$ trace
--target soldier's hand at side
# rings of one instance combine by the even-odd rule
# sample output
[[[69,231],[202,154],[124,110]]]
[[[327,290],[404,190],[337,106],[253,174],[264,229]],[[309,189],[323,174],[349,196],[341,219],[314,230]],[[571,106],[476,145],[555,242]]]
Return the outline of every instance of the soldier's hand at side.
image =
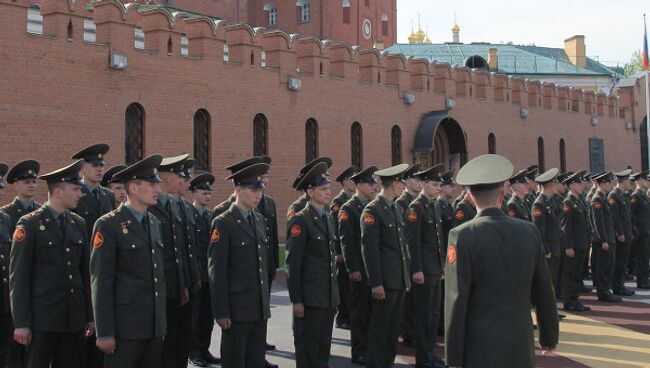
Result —
[[[567,257],[572,258],[576,257],[575,256],[575,252],[574,249],[571,248],[567,248],[565,252]]]
[[[353,272],[352,271],[349,275],[350,280],[354,282],[361,282],[362,280],[361,272],[357,271]]]
[[[229,318],[223,318],[215,320],[217,323],[222,330],[227,330],[230,328],[231,324],[231,319]]]
[[[186,305],[189,301],[189,290],[186,288],[183,289],[183,294],[181,300],[181,306],[182,306]]]
[[[110,355],[114,353],[116,346],[116,342],[113,336],[109,338],[105,338],[97,339],[96,344],[97,348],[106,354]]]
[[[609,250],[609,246],[607,242],[603,242],[605,243],[602,243],[601,248],[603,251],[607,251]]]
[[[424,284],[424,280],[425,281],[423,272],[418,272],[412,275],[412,280],[415,284],[420,285]]]
[[[14,331],[14,340],[20,344],[23,345],[28,345],[31,341],[32,336],[31,329],[27,327],[25,328],[16,328]]]
[[[383,286],[372,287],[372,297],[375,299],[379,300],[383,300],[386,298],[385,293]]]
[[[617,237],[617,240],[620,242],[625,242],[625,235],[621,235]]]
[[[344,256],[342,255],[336,255],[336,257],[335,258],[337,263],[343,263],[344,261]]]
[[[293,315],[297,318],[303,318],[304,316],[304,304],[300,303],[297,303],[293,304]]]
[[[86,325],[85,331],[84,335],[87,337],[94,335],[95,331],[95,323],[93,322],[88,322]]]
[[[546,259],[550,259],[552,255],[552,253],[550,252],[548,253],[546,253],[545,256]]]

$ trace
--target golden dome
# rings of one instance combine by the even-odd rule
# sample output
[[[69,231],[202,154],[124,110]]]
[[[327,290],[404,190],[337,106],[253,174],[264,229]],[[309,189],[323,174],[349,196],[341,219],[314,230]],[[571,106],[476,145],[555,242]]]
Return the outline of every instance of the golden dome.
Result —
[[[424,39],[426,36],[425,32],[424,32],[420,27],[416,33],[416,36],[419,38]]]
[[[418,39],[417,35],[416,34],[412,32],[409,36],[408,39],[409,43],[416,43]]]
[[[454,25],[451,30],[452,30],[453,33],[459,33],[460,31],[460,27],[456,24],[454,24]]]
[[[428,36],[426,36],[424,40],[424,44],[432,44],[432,41],[430,40]]]

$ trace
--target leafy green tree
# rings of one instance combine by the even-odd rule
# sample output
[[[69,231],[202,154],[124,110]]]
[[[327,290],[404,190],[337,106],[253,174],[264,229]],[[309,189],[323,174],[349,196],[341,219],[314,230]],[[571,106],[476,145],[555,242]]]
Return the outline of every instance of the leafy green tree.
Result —
[[[625,76],[628,77],[637,72],[643,70],[643,57],[641,51],[637,49],[632,55],[630,61],[624,64]]]

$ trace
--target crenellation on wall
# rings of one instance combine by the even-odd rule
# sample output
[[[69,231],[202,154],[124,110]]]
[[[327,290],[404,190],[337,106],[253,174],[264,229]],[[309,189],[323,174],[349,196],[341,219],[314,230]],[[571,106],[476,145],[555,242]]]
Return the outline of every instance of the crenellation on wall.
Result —
[[[472,85],[473,87],[473,97],[481,99],[493,100],[494,96],[494,88],[492,84],[492,78],[493,74],[487,71],[475,71]]]
[[[571,106],[570,87],[566,86],[559,86],[557,87],[558,99],[558,109],[561,111],[571,111]]]
[[[412,90],[420,92],[427,92],[431,91],[432,85],[432,80],[431,63],[427,59],[420,58],[416,59],[409,59],[409,69],[411,88]]]
[[[596,110],[595,103],[595,93],[594,91],[586,90],[588,91],[584,91],[583,95],[584,113],[591,116],[595,115]]]
[[[224,21],[214,21],[207,17],[199,17],[197,18],[187,18],[183,20],[187,25],[186,30],[186,34],[189,44],[189,54],[199,57],[206,60],[223,62],[223,50],[225,43],[225,36]]]
[[[511,80],[511,92],[512,96],[511,100],[513,104],[518,104],[522,107],[528,107],[528,85],[527,80],[521,78],[517,78],[513,77]]]
[[[265,53],[265,59],[266,67],[279,71],[280,75],[280,81],[283,83],[287,81],[288,76],[295,75],[298,69],[298,61],[297,52],[292,48],[291,37],[285,32],[277,30],[273,30],[262,33],[261,41],[262,47]]]
[[[543,102],[543,108],[549,110],[559,110],[559,101],[557,93],[557,87],[554,83],[546,82],[542,84]]]
[[[576,88],[570,88],[571,107],[570,111],[577,112],[575,113],[585,112],[584,101],[584,91],[580,89]]]
[[[511,79],[507,75],[501,74],[493,74],[493,87],[494,101],[506,102],[509,103],[511,94]]]
[[[394,55],[388,54],[384,56],[385,74],[385,84],[388,86],[396,86],[400,88],[400,90],[407,91],[412,89],[410,76],[411,70],[411,62],[403,55]]]
[[[596,114],[599,116],[605,116],[606,96],[606,94],[602,92],[598,92],[595,96],[596,110]]]
[[[448,96],[455,96],[456,86],[455,81],[452,76],[452,67],[447,63],[432,63],[433,72],[434,76],[434,91],[437,93],[444,94]]]
[[[535,107],[537,108],[543,106],[542,95],[542,85],[540,81],[533,80],[527,82],[528,90],[528,97],[527,99],[529,107]]]
[[[462,97],[471,97],[471,93],[470,93],[472,81],[472,72],[470,68],[464,67],[452,68],[452,77],[455,82],[455,96]]]
[[[359,78],[359,64],[358,55],[354,52],[352,47],[348,44],[333,44],[329,47],[330,53],[330,77],[341,79],[358,80]]]
[[[382,82],[383,61],[383,57],[377,49],[358,49],[360,50],[356,53],[358,57],[359,78],[359,82],[378,84]]]
[[[293,43],[292,47],[297,52],[297,59],[298,69],[300,73],[309,74],[313,76],[324,76],[329,75],[329,61],[328,52],[329,48],[326,44],[316,37],[298,37]]]
[[[628,117],[624,116],[621,116],[619,107],[620,100],[619,96],[617,96],[611,95],[607,97],[607,106],[608,112],[607,116],[610,118],[617,118],[621,117],[621,118],[625,119]],[[629,106],[624,109],[629,110]]]

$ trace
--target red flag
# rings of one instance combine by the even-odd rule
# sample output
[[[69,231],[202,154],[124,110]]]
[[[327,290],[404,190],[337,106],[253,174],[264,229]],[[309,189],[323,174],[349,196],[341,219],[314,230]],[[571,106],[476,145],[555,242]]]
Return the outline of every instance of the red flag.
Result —
[[[644,32],[643,53],[643,69],[648,71],[649,67],[648,44],[647,29],[645,19],[645,15],[644,18]]]

